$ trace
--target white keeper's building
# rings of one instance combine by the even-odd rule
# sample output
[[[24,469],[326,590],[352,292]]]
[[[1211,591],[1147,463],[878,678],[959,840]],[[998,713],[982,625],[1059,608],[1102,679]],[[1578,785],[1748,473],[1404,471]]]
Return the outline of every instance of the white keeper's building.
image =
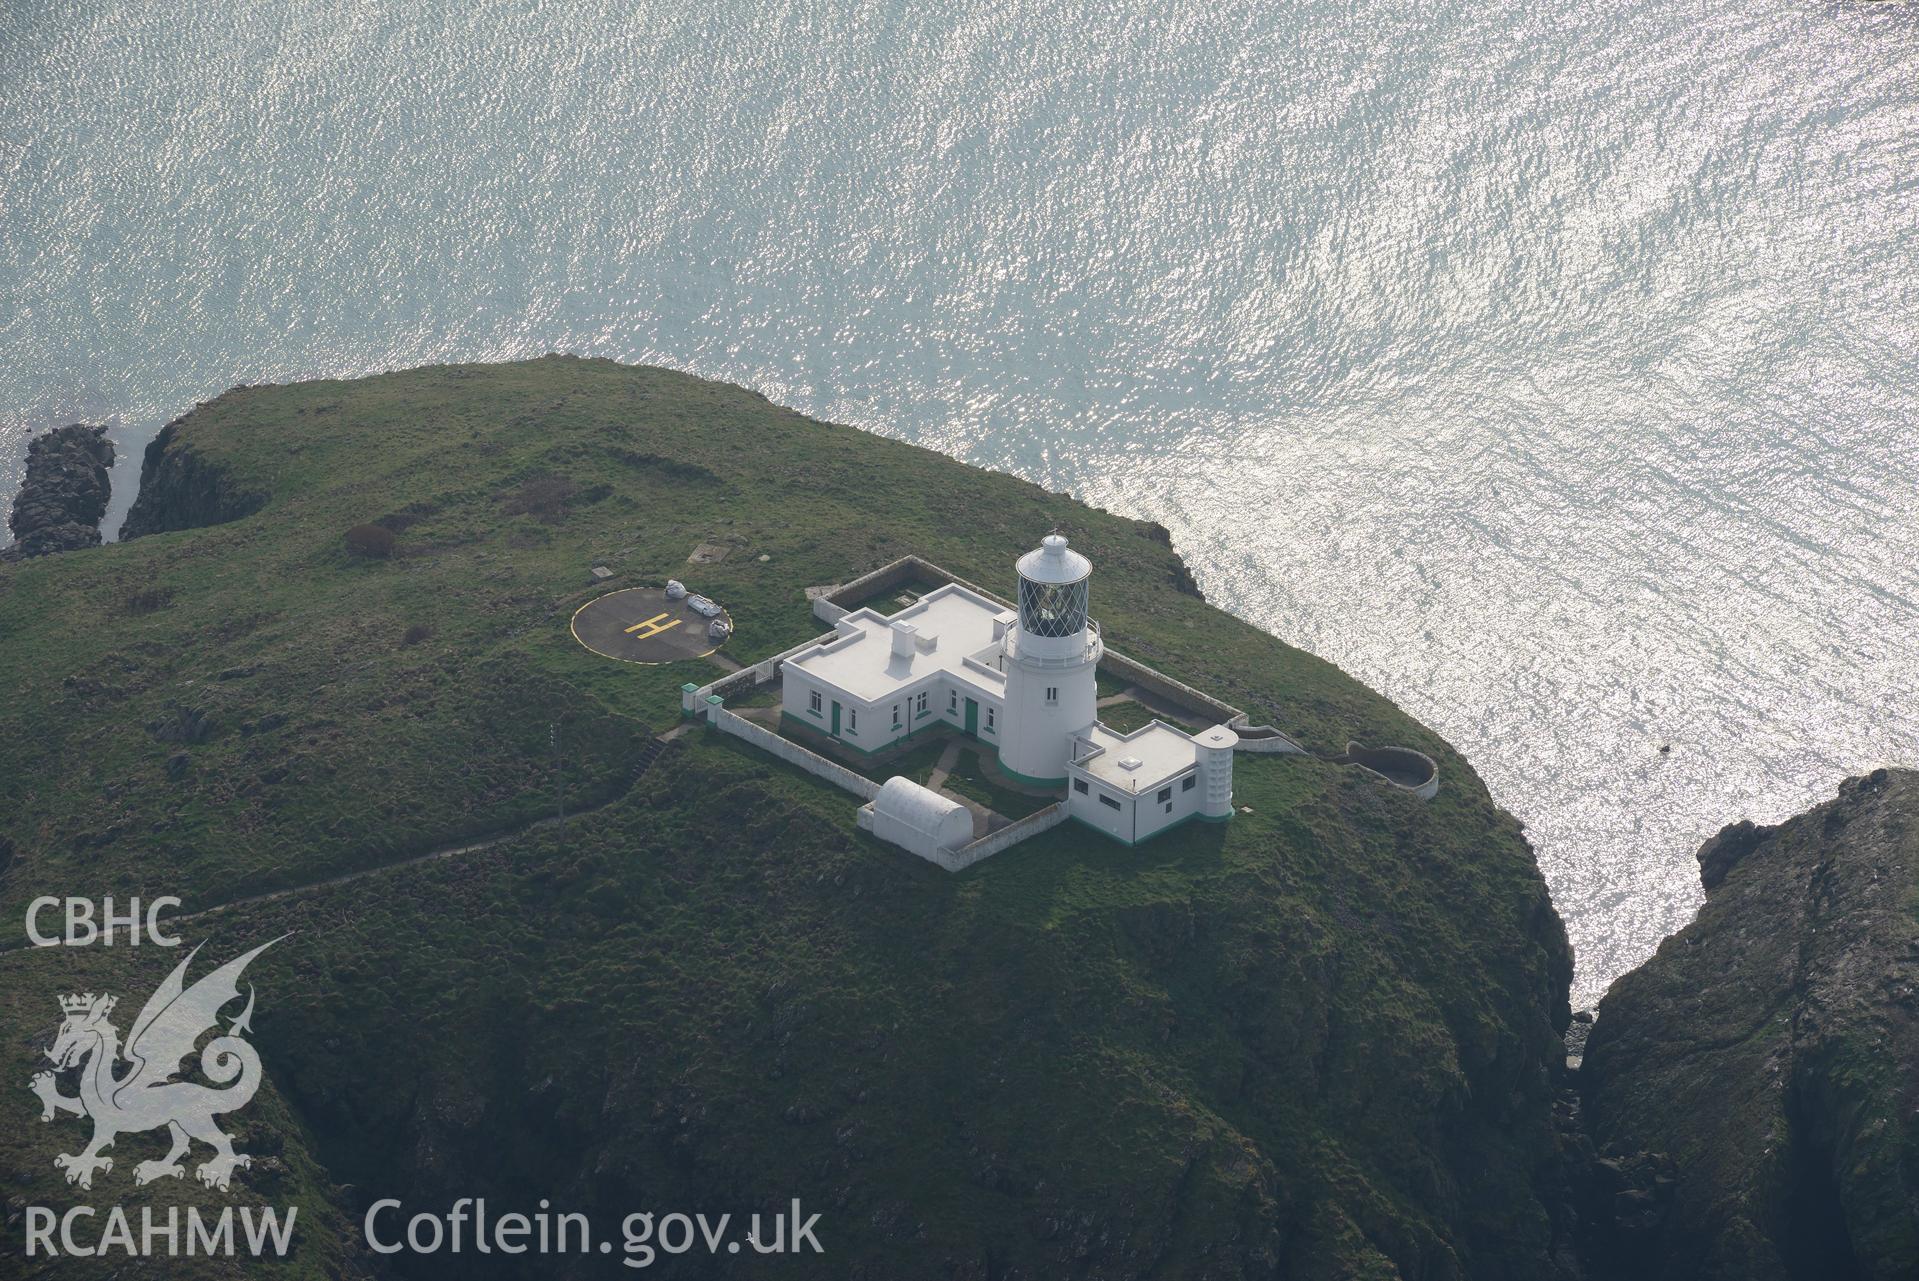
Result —
[[[1100,630],[1088,613],[1091,563],[1056,533],[1018,560],[1018,610],[1010,610],[954,582],[940,587],[891,617],[863,608],[837,621],[833,636],[787,657],[781,666],[783,716],[869,754],[943,722],[992,746],[1003,771],[1030,786],[1063,789],[1070,815],[1128,844],[1141,841],[1187,818],[1230,819],[1235,731],[1222,724],[1195,734],[1158,720],[1125,735],[1098,724],[1096,670],[1103,653]]]

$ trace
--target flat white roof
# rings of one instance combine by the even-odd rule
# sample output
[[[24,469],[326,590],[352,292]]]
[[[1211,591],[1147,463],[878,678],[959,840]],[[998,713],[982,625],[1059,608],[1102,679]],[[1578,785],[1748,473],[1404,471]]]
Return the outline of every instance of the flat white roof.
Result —
[[[1077,736],[1075,764],[1093,778],[1121,793],[1149,793],[1197,764],[1198,747],[1192,736],[1179,729],[1156,720],[1129,734],[1121,735],[1097,723]],[[1102,751],[1088,757],[1085,744]]]
[[[955,583],[937,588],[912,605],[890,616],[866,608],[848,614],[836,624],[837,637],[788,658],[786,663],[864,703],[874,703],[940,673],[996,698],[1003,698],[1005,678],[998,666],[1002,648],[994,636],[995,619],[1013,620],[1014,612]],[[893,653],[892,627],[896,622],[914,626],[918,642],[907,656]]]

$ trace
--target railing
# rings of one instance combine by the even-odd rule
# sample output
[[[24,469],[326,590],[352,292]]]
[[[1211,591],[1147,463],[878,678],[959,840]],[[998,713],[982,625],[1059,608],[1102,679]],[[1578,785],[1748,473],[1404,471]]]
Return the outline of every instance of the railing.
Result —
[[[1024,666],[1043,670],[1076,668],[1088,662],[1099,662],[1104,653],[1101,631],[1097,622],[1089,620],[1087,624],[1088,644],[1076,654],[1061,656],[1033,654],[1023,658],[1018,658],[1017,631],[1008,631],[1005,637],[1005,653],[1008,660],[1017,659]]]

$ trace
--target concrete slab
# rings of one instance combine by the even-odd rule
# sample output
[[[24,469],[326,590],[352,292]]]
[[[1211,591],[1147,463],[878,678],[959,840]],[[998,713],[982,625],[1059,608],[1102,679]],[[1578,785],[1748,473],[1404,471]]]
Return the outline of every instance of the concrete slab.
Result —
[[[618,590],[585,603],[572,615],[571,630],[576,639],[592,652],[621,661],[651,665],[708,657],[721,647],[707,636],[708,620],[688,608],[685,601],[668,600],[662,587]],[[719,616],[731,623],[730,615],[724,612]]]

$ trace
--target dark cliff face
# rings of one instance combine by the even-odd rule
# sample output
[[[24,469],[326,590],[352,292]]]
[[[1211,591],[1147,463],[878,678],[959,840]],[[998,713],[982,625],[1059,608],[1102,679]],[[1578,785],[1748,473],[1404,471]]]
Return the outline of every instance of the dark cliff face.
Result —
[[[264,504],[265,496],[236,490],[225,468],[200,456],[181,438],[179,429],[190,419],[190,414],[168,423],[144,451],[139,491],[119,534],[123,542],[145,535],[215,525],[250,515]]]
[[[1709,898],[1694,923],[1668,940],[1653,959],[1615,984],[1602,1003],[1581,1074],[1587,1116],[1601,1150],[1669,1154],[1675,1181],[1669,1203],[1607,1262],[1625,1276],[1781,1280],[1919,1277],[1919,772],[1881,770],[1843,784],[1836,798],[1775,828],[1737,823],[1703,846],[1698,855]]]
[[[25,477],[8,522],[17,543],[3,553],[11,559],[21,559],[98,545],[101,541],[99,525],[107,506],[110,490],[109,472],[116,453],[104,427],[75,424],[48,432],[30,442]]]

